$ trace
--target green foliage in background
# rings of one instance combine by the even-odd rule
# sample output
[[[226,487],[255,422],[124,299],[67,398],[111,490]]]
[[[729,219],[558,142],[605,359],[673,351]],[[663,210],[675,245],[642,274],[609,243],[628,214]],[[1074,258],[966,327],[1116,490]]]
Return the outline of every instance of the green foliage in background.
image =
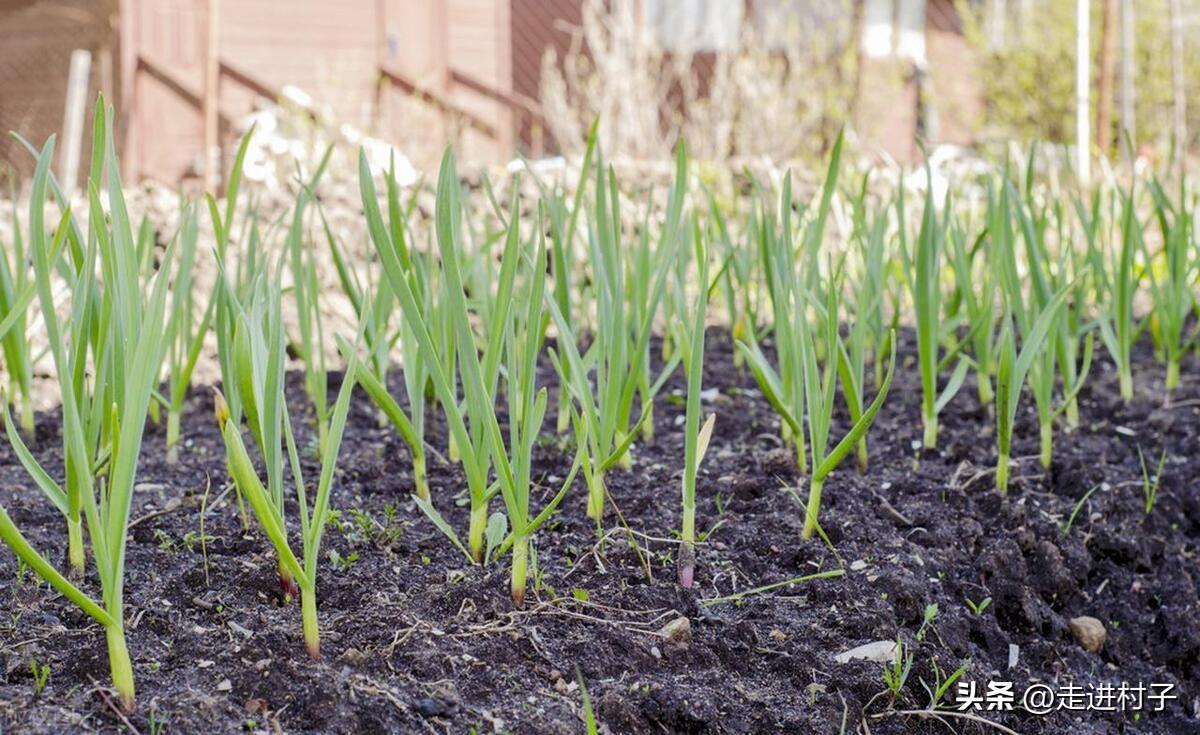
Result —
[[[1070,143],[1074,141],[1075,111],[1075,0],[1042,0],[1025,13],[1014,12],[1008,19],[1001,47],[991,47],[985,21],[986,4],[969,4],[960,0],[958,7],[967,41],[979,54],[978,78],[986,105],[984,129],[987,138]],[[1135,3],[1135,143],[1166,147],[1170,143],[1173,101],[1170,46],[1170,21],[1165,4]],[[1189,30],[1185,29],[1185,93],[1189,99],[1200,99],[1200,49],[1188,41]],[[1090,36],[1093,64],[1090,123],[1095,126],[1096,85],[1101,34],[1101,3],[1093,3]],[[1114,48],[1116,66],[1114,76],[1114,140],[1120,124],[1120,29],[1119,13]],[[1200,129],[1200,105],[1189,105],[1187,124],[1192,143]],[[1184,14],[1189,13],[1191,2],[1184,2]]]

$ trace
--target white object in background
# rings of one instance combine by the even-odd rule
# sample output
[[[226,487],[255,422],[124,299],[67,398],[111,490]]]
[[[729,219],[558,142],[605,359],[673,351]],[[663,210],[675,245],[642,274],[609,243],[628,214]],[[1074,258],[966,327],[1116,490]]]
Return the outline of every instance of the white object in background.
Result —
[[[507,173],[512,174],[527,170],[537,174],[546,174],[566,170],[566,159],[560,155],[547,158],[531,160],[517,158],[510,161],[506,166]]]
[[[725,50],[735,48],[739,42],[744,3],[725,0],[647,0],[645,7],[645,20],[658,44],[665,50],[682,53]]]
[[[419,180],[419,175],[409,159],[387,142],[370,136],[362,137],[361,145],[373,173],[386,173],[391,166],[394,154],[396,182],[400,187],[408,187],[413,185]]]
[[[307,110],[312,110],[314,106],[314,100],[308,93],[299,88],[292,85],[284,85],[280,91],[281,97],[292,104]]]
[[[910,60],[919,65],[924,65],[926,61],[926,40],[925,36],[926,0],[865,0],[863,8],[863,28],[860,43],[864,54],[869,58],[884,58],[894,56]]]
[[[869,58],[883,58],[889,56],[892,51],[893,19],[893,0],[865,0],[863,8],[863,26],[861,42],[862,51]]]
[[[1090,125],[1089,102],[1090,74],[1090,42],[1089,37],[1090,9],[1088,0],[1077,0],[1076,33],[1077,37],[1076,74],[1076,140],[1077,174],[1082,183],[1087,184],[1090,180]]]
[[[84,116],[89,88],[91,53],[84,49],[76,49],[71,54],[64,114],[63,137],[65,144],[61,154],[58,179],[68,195],[78,187],[78,173],[82,141]]]
[[[897,0],[896,16],[895,53],[898,57],[910,60],[922,67],[926,62],[925,24],[926,18],[926,0]]]

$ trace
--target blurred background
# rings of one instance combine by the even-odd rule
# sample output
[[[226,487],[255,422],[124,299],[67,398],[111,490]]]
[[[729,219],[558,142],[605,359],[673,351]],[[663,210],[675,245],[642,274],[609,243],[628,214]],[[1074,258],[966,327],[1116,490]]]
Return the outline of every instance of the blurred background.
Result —
[[[294,164],[331,143],[364,146],[379,166],[396,154],[401,177],[415,180],[451,142],[462,160],[499,166],[518,156],[540,159],[579,152],[592,119],[601,118],[601,140],[610,158],[661,160],[681,134],[697,158],[725,163],[816,162],[845,124],[860,157],[911,165],[921,159],[921,147],[967,155],[995,155],[1011,142],[1073,146],[1076,167],[1120,158],[1125,134],[1141,157],[1175,160],[1195,142],[1200,60],[1194,46],[1197,0],[409,0],[0,0],[0,127],[40,146],[51,133],[59,133],[57,174],[77,185],[88,160],[91,105],[100,89],[118,111],[118,141],[126,182],[149,180],[173,187],[218,186],[241,133],[257,125],[247,175],[268,183],[287,179]],[[16,139],[6,135],[0,143],[0,174],[21,182],[34,160]]]

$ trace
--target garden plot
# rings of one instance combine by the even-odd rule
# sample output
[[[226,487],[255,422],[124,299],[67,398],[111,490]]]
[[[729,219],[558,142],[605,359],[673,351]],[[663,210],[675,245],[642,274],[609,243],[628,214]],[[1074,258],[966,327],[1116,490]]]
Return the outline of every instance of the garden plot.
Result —
[[[286,211],[268,222],[240,188],[240,156],[223,198],[186,203],[163,241],[139,236],[126,211],[112,146],[100,146],[86,212],[63,206],[49,169],[53,144],[41,149],[28,214],[5,249],[0,324],[7,378],[0,484],[0,595],[8,600],[0,722],[10,730],[580,732],[594,722],[613,732],[944,732],[1189,732],[1200,695],[1200,601],[1195,560],[1200,498],[1192,487],[1200,422],[1195,347],[1197,257],[1189,186],[1146,177],[1093,191],[1057,191],[1001,171],[971,182],[980,198],[872,186],[842,165],[839,142],[812,201],[794,195],[789,176],[731,197],[706,190],[681,144],[662,203],[639,209],[593,143],[571,183],[537,181],[537,197],[482,182],[483,201],[465,193],[451,152],[430,189],[406,190],[360,161],[358,228],[331,226],[318,195],[323,166],[307,173]],[[1124,684],[1147,688],[1138,711],[1029,713],[1021,698],[1032,686],[1099,691]],[[58,408],[29,412],[33,314],[44,322]],[[971,692],[1012,681],[1014,707],[965,707]],[[205,342],[215,343],[216,384],[191,380]],[[348,318],[330,320],[324,301],[348,304]],[[433,200],[427,227],[417,212],[421,195]],[[191,279],[201,266],[216,274],[209,285]],[[108,138],[102,105],[95,139]]]

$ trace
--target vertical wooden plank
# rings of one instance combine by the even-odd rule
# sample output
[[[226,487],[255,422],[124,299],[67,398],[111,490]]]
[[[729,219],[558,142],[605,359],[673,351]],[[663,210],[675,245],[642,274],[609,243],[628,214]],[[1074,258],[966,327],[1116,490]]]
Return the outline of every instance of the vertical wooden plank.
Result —
[[[376,0],[375,4],[376,24],[376,82],[374,91],[373,110],[373,121],[377,135],[379,131],[390,130],[390,91],[379,73],[388,63],[388,27],[387,0]]]
[[[1112,117],[1114,92],[1116,32],[1117,24],[1117,0],[1102,0],[1102,16],[1097,87],[1096,121],[1095,144],[1101,156],[1107,156],[1112,144]]]
[[[140,136],[136,89],[137,85],[138,31],[139,0],[120,0],[118,5],[119,21],[119,50],[120,66],[118,95],[113,101],[124,120],[123,143],[121,152],[122,176],[127,182],[136,182],[140,177]]]
[[[117,58],[116,45],[112,42],[112,38],[108,37],[97,52],[99,88],[106,98],[115,102],[117,98],[115,91],[114,68],[119,68],[119,59]]]
[[[203,105],[204,125],[204,145],[205,157],[204,176],[207,190],[215,194],[220,183],[221,158],[219,136],[219,69],[220,63],[219,24],[220,0],[207,0],[207,27],[206,38]]]
[[[495,38],[496,88],[503,93],[512,92],[513,68],[513,54],[511,24],[511,0],[496,0],[496,15],[494,28]],[[505,105],[496,105],[498,111],[497,120],[497,161],[507,161],[513,156],[515,145],[515,123],[516,115],[513,109]]]
[[[82,150],[84,121],[91,74],[91,52],[85,49],[75,49],[71,54],[64,111],[63,134],[63,144],[60,154],[58,178],[65,191],[69,194],[75,191],[78,185],[78,178],[80,155]]]
[[[1086,185],[1090,182],[1090,167],[1091,157],[1089,101],[1090,87],[1090,9],[1088,0],[1076,0],[1076,157],[1077,175],[1082,183]]]
[[[1168,0],[1168,14],[1170,23],[1171,49],[1171,65],[1173,100],[1173,145],[1174,163],[1178,163],[1180,176],[1184,172],[1187,144],[1187,109],[1185,85],[1184,54],[1184,23],[1182,6],[1180,0]]]
[[[439,91],[444,93],[448,90],[450,79],[450,62],[449,57],[450,35],[449,2],[435,2],[433,6],[433,22],[431,30],[432,43],[431,48],[432,65],[436,79],[435,83]]]
[[[1120,127],[1123,132],[1122,137],[1127,135],[1130,141],[1136,144],[1135,101],[1135,89],[1134,84],[1136,43],[1134,33],[1134,10],[1132,0],[1121,0],[1121,22],[1120,65],[1121,75],[1120,116]],[[1124,142],[1119,141],[1119,148]]]
[[[448,94],[450,80],[450,66],[449,55],[450,37],[449,4],[448,0],[444,2],[434,2],[431,29],[430,54],[434,89],[444,97]],[[444,111],[440,114],[443,140],[451,141],[454,123],[447,112]]]

